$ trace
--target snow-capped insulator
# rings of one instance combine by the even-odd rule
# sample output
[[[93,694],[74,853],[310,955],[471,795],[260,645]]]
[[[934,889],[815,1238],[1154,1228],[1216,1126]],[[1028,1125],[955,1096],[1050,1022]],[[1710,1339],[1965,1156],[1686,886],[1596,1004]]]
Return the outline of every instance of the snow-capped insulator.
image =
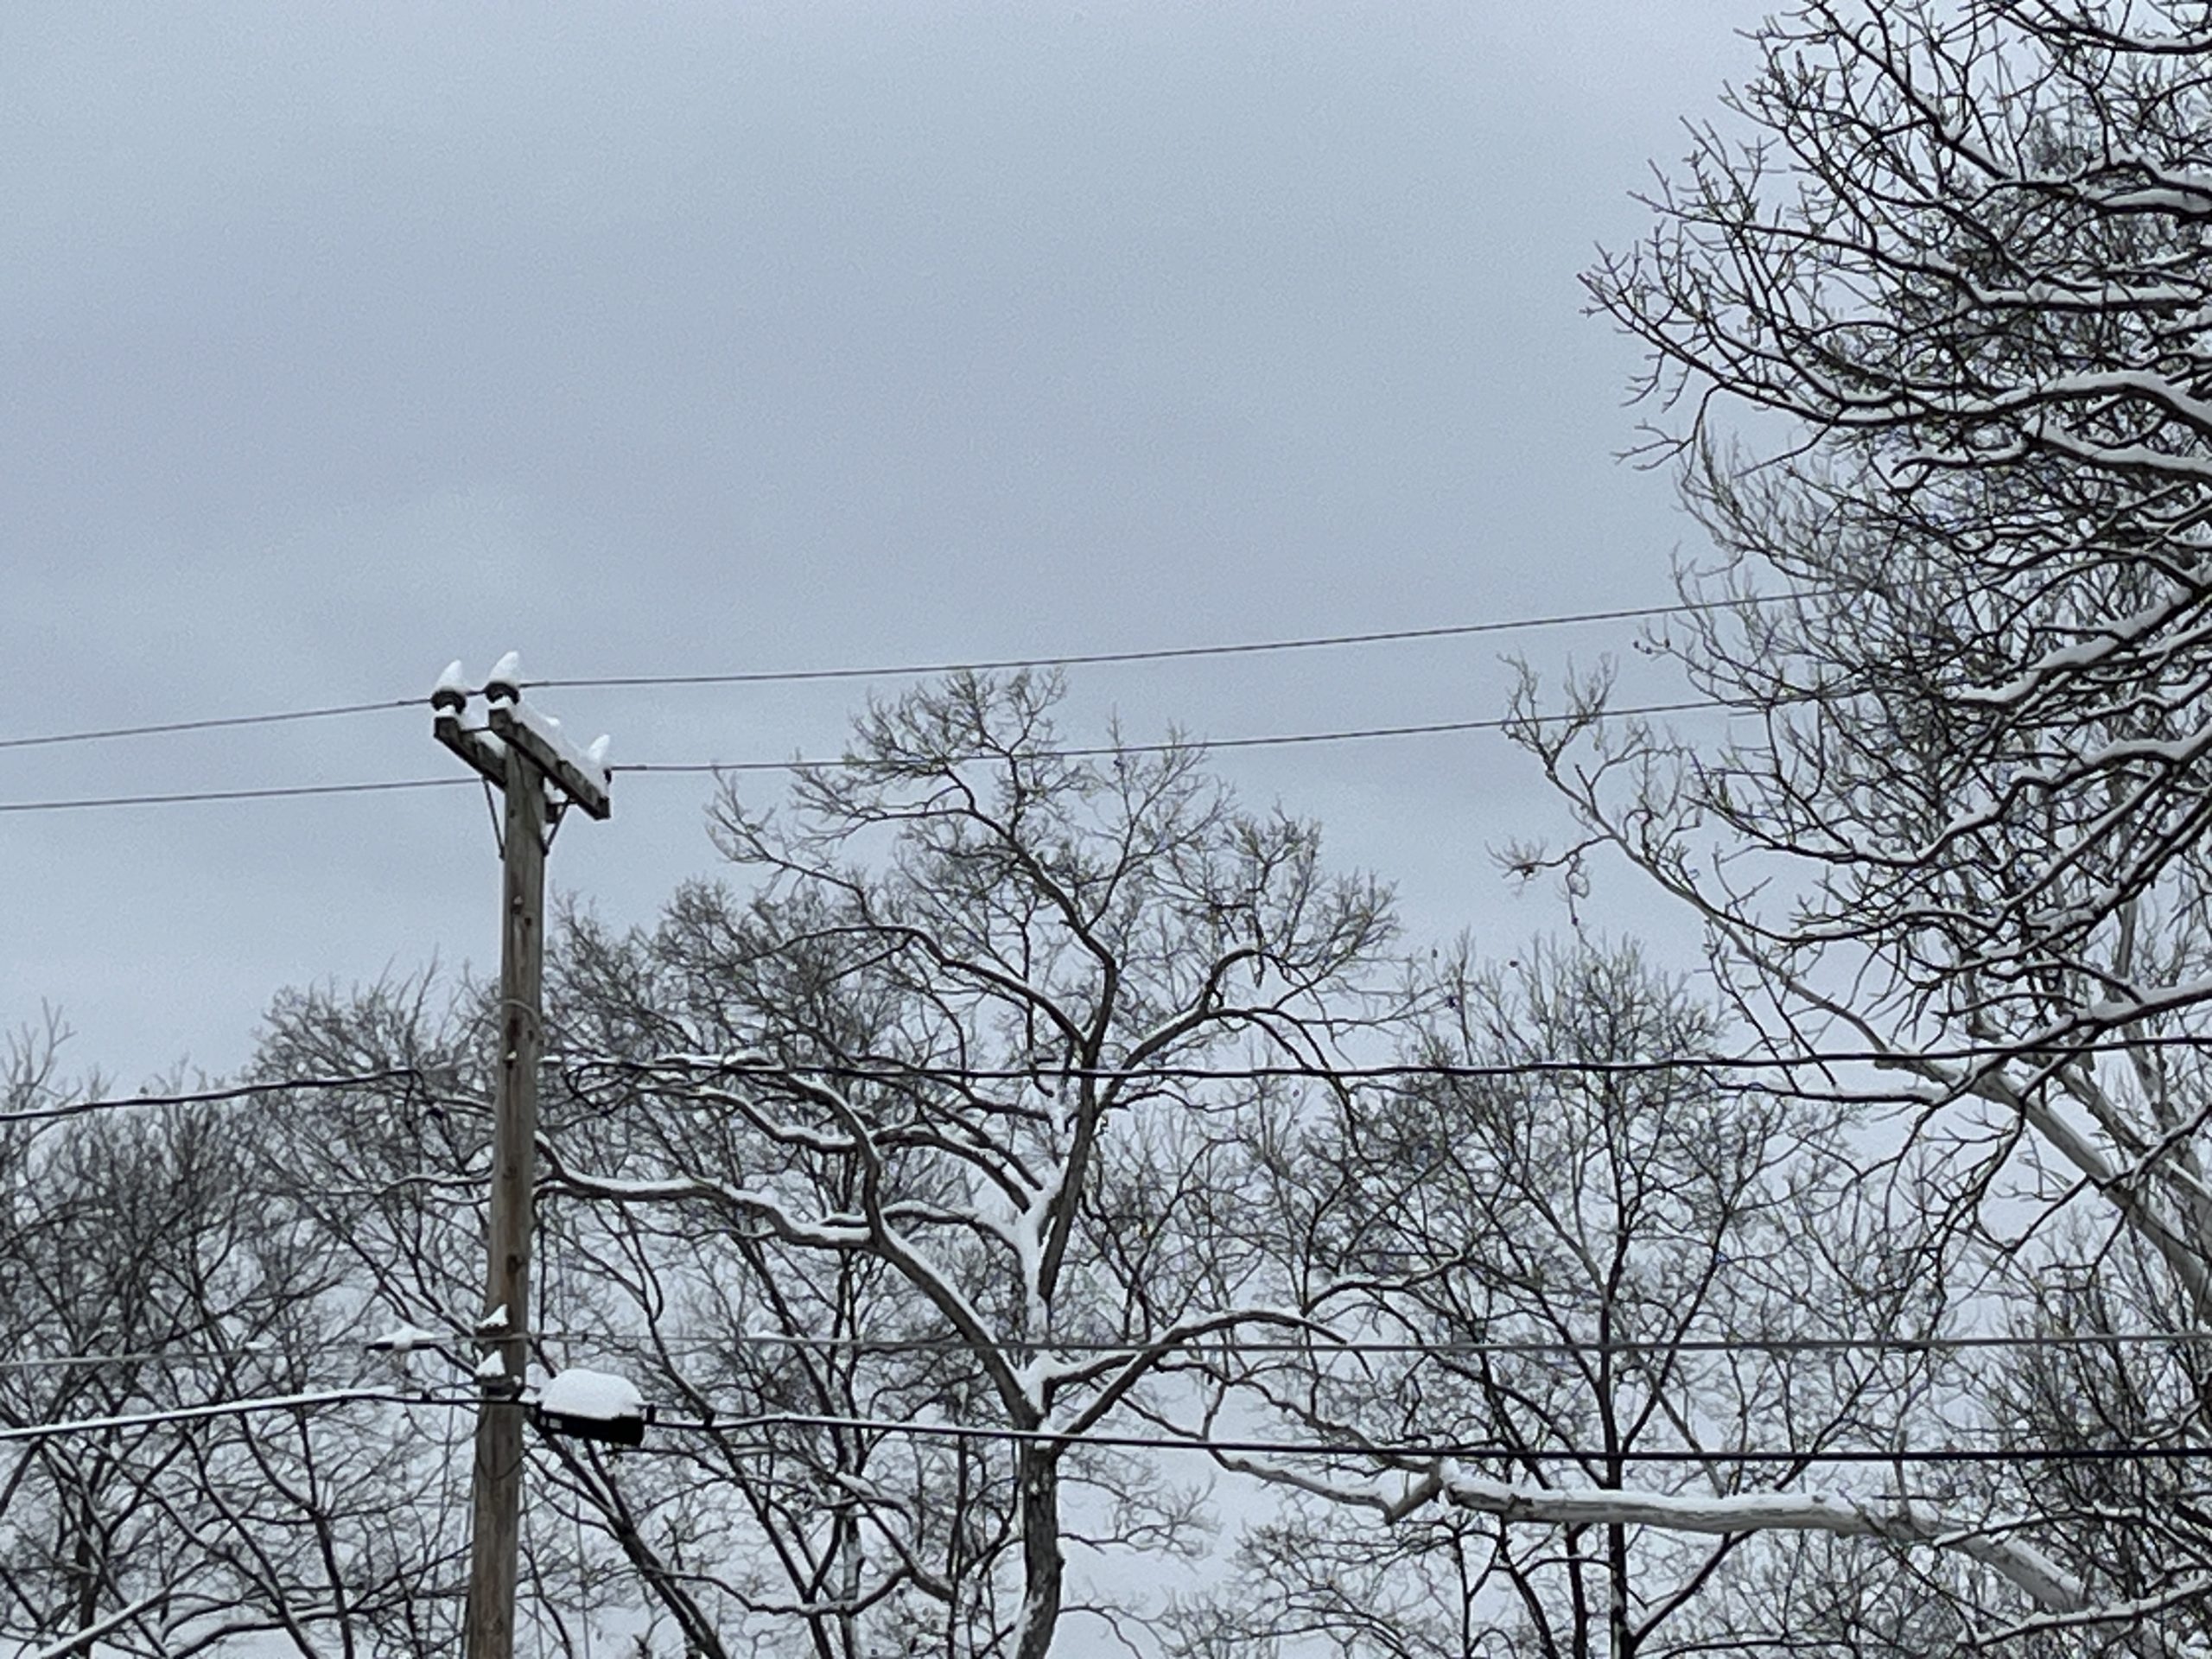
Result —
[[[511,651],[499,659],[488,675],[484,688],[484,694],[487,699],[495,702],[516,702],[521,699],[519,652]]]
[[[645,1426],[654,1419],[654,1408],[645,1403],[636,1386],[627,1377],[578,1368],[562,1370],[543,1385],[531,1408],[533,1418],[543,1430],[570,1438],[622,1446],[641,1446]]]
[[[467,696],[462,663],[457,659],[449,664],[438,677],[429,698],[434,710],[458,715],[465,709]]]

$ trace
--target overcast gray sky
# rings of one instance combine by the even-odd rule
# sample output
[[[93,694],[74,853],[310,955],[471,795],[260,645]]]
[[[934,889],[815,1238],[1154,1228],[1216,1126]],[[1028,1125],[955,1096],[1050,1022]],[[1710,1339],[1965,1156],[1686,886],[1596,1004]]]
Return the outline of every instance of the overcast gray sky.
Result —
[[[1728,0],[1403,4],[433,5],[10,3],[0,12],[0,542],[8,570],[0,735],[424,693],[448,657],[480,668],[512,645],[536,676],[711,671],[1165,645],[1466,621],[1666,600],[1670,553],[1694,537],[1663,480],[1619,466],[1630,348],[1581,310],[1576,271],[1643,223],[1629,197],[1738,65],[1749,9]],[[79,1031],[73,1058],[133,1081],[176,1061],[234,1066],[278,986],[493,957],[496,857],[481,802],[461,791],[0,816],[10,889],[0,1013],[18,1022],[54,1004]],[[1418,929],[1510,941],[1559,918],[1503,887],[1487,848],[1556,818],[1524,763],[1480,734],[1221,757],[1242,790],[1322,817],[1338,855],[1396,879]],[[1222,736],[1496,714],[1499,640],[1084,672],[1068,729]],[[0,753],[0,801],[433,775],[456,768],[412,709],[317,724]],[[773,758],[834,749],[859,686],[547,693],[548,707],[632,761]],[[702,779],[625,779],[613,821],[563,831],[553,880],[616,918],[644,919],[678,879],[709,869]],[[1626,645],[1618,625],[1510,641],[1547,665]]]

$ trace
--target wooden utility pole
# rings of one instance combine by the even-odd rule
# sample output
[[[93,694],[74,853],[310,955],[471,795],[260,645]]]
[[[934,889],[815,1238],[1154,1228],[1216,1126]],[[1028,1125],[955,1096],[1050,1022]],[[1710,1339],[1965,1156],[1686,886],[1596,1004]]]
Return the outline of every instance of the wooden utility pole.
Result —
[[[464,724],[469,696],[455,663],[432,693],[435,736],[503,792],[499,1048],[485,1295],[478,1325],[480,1401],[472,1484],[472,1559],[465,1618],[466,1659],[512,1659],[524,1428],[521,1396],[526,1375],[537,1127],[537,1078],[543,1047],[542,1009],[543,879],[548,830],[570,804],[601,821],[610,813],[604,739],[582,753],[562,738],[558,724],[523,706],[516,658],[512,653],[496,666],[483,689],[486,722],[479,728]]]

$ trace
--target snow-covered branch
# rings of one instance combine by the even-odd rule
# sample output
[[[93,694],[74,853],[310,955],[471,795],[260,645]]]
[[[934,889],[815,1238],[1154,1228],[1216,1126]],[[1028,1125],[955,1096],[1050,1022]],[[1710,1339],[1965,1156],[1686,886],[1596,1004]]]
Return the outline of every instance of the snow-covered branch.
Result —
[[[2018,1522],[1966,1522],[1923,1503],[1865,1499],[1820,1493],[1758,1492],[1706,1496],[1516,1485],[1474,1476],[1444,1459],[1398,1502],[1393,1518],[1402,1518],[1428,1501],[1440,1501],[1511,1522],[1574,1526],[1628,1525],[1713,1535],[1754,1532],[1811,1532],[1955,1551],[1993,1569],[2042,1608],[2069,1614],[2087,1605],[2081,1585],[2046,1554],[2017,1539]]]

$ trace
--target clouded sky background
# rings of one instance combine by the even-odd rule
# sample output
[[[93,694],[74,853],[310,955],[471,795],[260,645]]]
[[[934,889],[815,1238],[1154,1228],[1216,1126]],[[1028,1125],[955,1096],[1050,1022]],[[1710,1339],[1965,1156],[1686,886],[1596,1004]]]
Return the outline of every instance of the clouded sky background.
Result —
[[[520,647],[532,677],[744,671],[1174,645],[1462,622],[1667,601],[1671,555],[1699,545],[1664,480],[1620,466],[1633,350],[1582,309],[1576,271],[1645,224],[1630,197],[1743,63],[1735,0],[1401,4],[665,4],[136,7],[13,0],[0,14],[0,556],[9,577],[0,619],[0,736],[424,694],[442,664]],[[0,1015],[21,1022],[55,1006],[79,1033],[70,1057],[132,1083],[176,1063],[235,1066],[277,987],[495,957],[496,857],[482,802],[451,791],[0,816],[8,887]],[[1559,821],[1530,767],[1494,735],[1223,754],[1240,790],[1322,818],[1337,856],[1396,879],[1416,931],[1508,945],[1562,918],[1541,895],[1512,896],[1488,849]],[[1628,646],[1619,624],[1516,637],[1082,671],[1066,711],[1069,736],[1235,735],[1481,717],[1501,709],[1507,645],[1550,670]],[[290,727],[0,752],[0,802],[437,775],[459,767],[416,709]],[[861,686],[548,692],[546,706],[628,761],[771,759],[834,751]],[[614,918],[644,920],[679,879],[709,870],[702,779],[626,777],[612,821],[562,833],[552,880]],[[1593,919],[1627,931],[1666,919],[1624,883]]]

